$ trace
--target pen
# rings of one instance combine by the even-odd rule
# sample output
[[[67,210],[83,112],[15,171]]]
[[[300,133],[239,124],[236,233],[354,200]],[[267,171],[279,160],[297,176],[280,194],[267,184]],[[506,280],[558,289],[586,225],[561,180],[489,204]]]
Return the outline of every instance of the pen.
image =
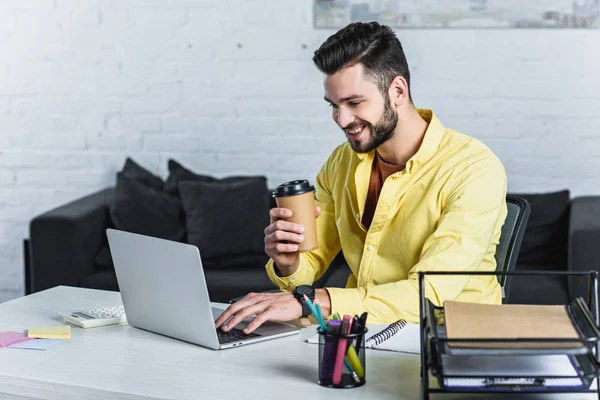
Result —
[[[366,321],[369,313],[365,312],[359,317],[359,321],[361,325],[363,333],[359,336],[357,338],[357,343],[360,349],[360,345],[362,341],[364,335],[364,331],[366,327]]]
[[[344,361],[345,364],[347,368],[351,374],[353,378],[356,383],[360,383],[360,379],[356,372],[353,369],[350,363],[347,358]]]
[[[315,307],[308,297],[305,294],[304,297],[306,303],[313,314],[318,321],[320,325],[322,331],[325,332],[327,331],[327,327],[320,314]]]
[[[319,304],[314,304],[317,314],[317,316],[316,316],[320,321],[324,321],[322,314],[321,309]]]

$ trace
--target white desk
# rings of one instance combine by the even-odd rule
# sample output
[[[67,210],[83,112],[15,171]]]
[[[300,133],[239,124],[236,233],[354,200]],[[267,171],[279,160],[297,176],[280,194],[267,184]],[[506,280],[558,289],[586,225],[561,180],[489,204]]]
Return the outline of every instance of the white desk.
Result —
[[[221,351],[215,351],[140,330],[127,325],[120,325],[88,329],[72,328],[72,339],[45,351],[0,348],[0,398],[5,399],[142,399],[146,398],[157,399],[318,399],[420,399],[419,360],[418,355],[369,350],[366,356],[366,386],[353,389],[329,389],[317,385],[317,345],[305,343],[304,339],[315,332],[316,327],[305,328],[299,335]],[[0,330],[25,331],[30,325],[51,325],[64,323],[57,312],[122,303],[119,293],[67,287],[59,287],[0,304]],[[513,399],[593,399],[594,395],[559,395],[519,396],[503,397]],[[432,394],[432,399],[502,399],[502,396],[491,396]]]

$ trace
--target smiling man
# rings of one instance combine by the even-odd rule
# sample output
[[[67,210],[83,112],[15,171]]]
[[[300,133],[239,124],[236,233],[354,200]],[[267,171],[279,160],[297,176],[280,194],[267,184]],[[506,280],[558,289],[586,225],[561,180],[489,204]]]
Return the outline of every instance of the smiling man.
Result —
[[[265,230],[265,251],[271,258],[266,268],[271,280],[282,289],[281,293],[250,294],[230,307],[215,322],[216,326],[228,331],[249,316],[257,315],[244,331],[250,333],[266,320],[288,321],[307,314],[301,297],[306,294],[319,304],[325,317],[333,313],[354,315],[369,312],[368,323],[389,323],[401,318],[418,323],[418,271],[436,270],[493,271],[496,266],[494,255],[506,214],[506,174],[500,160],[480,141],[443,126],[431,109],[416,109],[411,98],[409,68],[400,42],[389,27],[374,22],[350,24],[326,40],[314,54],[313,62],[324,75],[325,99],[332,109],[333,120],[344,132],[348,141],[336,148],[322,167],[316,182],[316,208],[319,249],[299,255],[297,243],[303,242],[302,227],[286,221],[292,211],[279,208],[271,209],[271,223]],[[501,303],[501,291],[495,276],[432,276],[426,279],[426,296],[439,306],[446,300],[492,303]],[[310,285],[324,273],[340,249],[352,271],[345,288],[313,289]]]

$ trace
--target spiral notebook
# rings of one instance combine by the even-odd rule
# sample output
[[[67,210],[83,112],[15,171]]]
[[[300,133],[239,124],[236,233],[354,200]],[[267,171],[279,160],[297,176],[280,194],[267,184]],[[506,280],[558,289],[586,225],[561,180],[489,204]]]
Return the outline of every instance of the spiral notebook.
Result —
[[[368,331],[366,335],[365,343],[365,347],[373,349],[419,354],[420,352],[420,328],[419,324],[409,323],[402,319],[390,324],[367,324]],[[307,339],[307,342],[315,344],[318,343],[318,335],[313,335]]]

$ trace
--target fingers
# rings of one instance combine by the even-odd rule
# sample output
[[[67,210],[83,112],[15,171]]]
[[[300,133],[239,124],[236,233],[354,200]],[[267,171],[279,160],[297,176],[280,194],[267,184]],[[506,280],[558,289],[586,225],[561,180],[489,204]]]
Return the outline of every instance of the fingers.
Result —
[[[267,236],[270,236],[270,238],[266,238],[267,243],[272,242],[283,242],[302,243],[305,237],[301,234],[294,233],[281,230],[277,230]]]
[[[293,253],[297,251],[298,251],[299,246],[295,244],[287,243],[270,243],[265,245],[265,250],[267,254],[276,253]]]
[[[290,232],[298,234],[302,234],[304,232],[304,228],[302,225],[283,220],[277,220],[265,228],[265,235],[268,235],[276,231],[281,231]]]
[[[259,302],[261,303],[254,304],[244,308],[237,313],[228,321],[226,323],[221,329],[226,332],[235,327],[249,317],[260,314],[268,307],[266,302]]]
[[[288,218],[292,216],[292,211],[288,209],[282,208],[274,208],[270,210],[270,214],[271,222],[273,222],[279,219]]]
[[[229,318],[235,314],[235,312],[233,309],[235,305],[239,303],[239,302],[236,303],[228,307],[215,321],[215,326],[217,329],[221,327]]]
[[[249,334],[253,332],[264,323],[268,320],[272,318],[270,318],[272,312],[270,306],[269,306],[261,313],[256,316],[251,323],[247,324],[249,325],[242,331],[246,334]]]
[[[228,307],[215,321],[215,327],[217,328],[221,327],[222,331],[228,331],[236,326],[246,318],[259,313],[266,308],[266,304],[261,304],[270,297],[281,295],[279,293],[273,294],[262,294],[250,293],[241,300]]]
[[[320,207],[316,206],[318,207],[315,207],[315,216],[316,218],[320,215],[321,211],[322,211]]]
[[[215,321],[215,327],[218,328],[220,327],[241,309],[247,304],[249,300],[257,295],[254,293],[250,293],[241,300],[229,306]]]

